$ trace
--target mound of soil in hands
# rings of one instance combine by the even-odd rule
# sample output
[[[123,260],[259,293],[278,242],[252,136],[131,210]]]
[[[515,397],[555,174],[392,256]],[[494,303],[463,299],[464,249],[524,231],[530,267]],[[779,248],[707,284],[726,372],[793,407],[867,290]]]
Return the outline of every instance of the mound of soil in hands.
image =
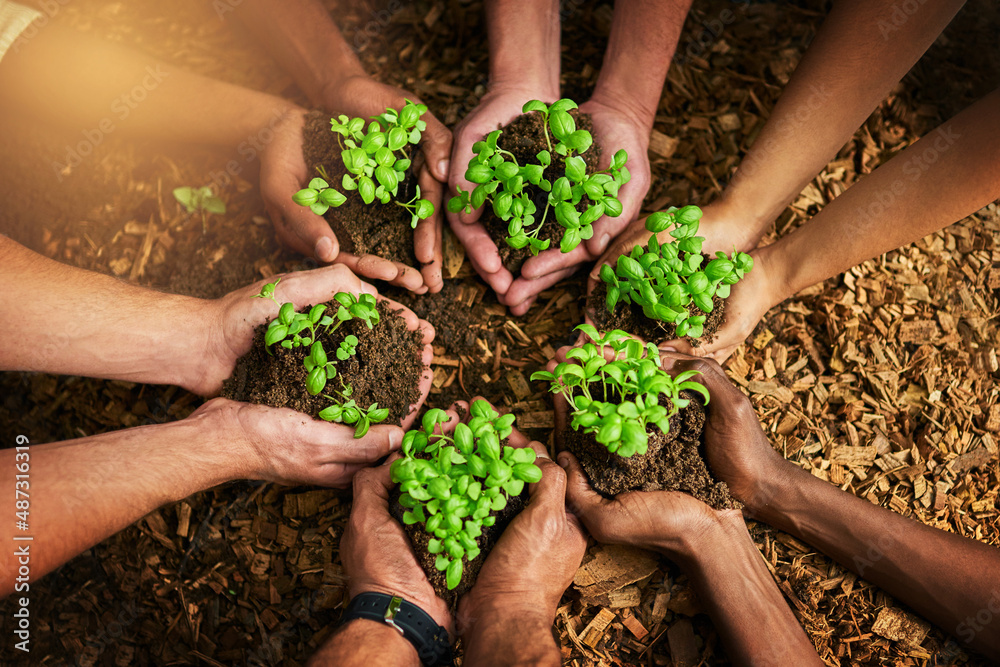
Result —
[[[419,268],[414,252],[413,230],[410,226],[411,214],[407,209],[397,205],[394,201],[409,202],[416,193],[417,179],[413,166],[407,173],[407,178],[399,184],[397,196],[384,205],[376,199],[370,206],[364,203],[357,191],[346,191],[341,187],[342,177],[346,173],[341,156],[342,149],[330,127],[331,116],[321,111],[311,111],[306,117],[303,129],[303,155],[310,178],[321,176],[316,168],[321,165],[330,177],[329,184],[347,196],[347,201],[339,207],[329,209],[324,216],[337,236],[343,251],[357,255],[370,254]],[[409,146],[411,160],[419,153],[413,145]]]
[[[546,142],[544,121],[540,111],[518,116],[502,129],[497,146],[515,155],[518,165],[538,164],[537,153],[550,148]],[[508,235],[508,224],[494,214],[491,205],[487,203],[479,220],[497,245],[503,265],[513,273],[517,273],[526,259],[532,256],[529,248],[513,249],[504,241]],[[558,249],[564,230],[555,219],[554,213],[550,211],[545,223],[537,235],[540,240],[551,240],[550,248]],[[544,212],[548,193],[533,185],[525,183],[524,190],[537,206],[536,221],[532,226],[525,225],[526,229],[534,228]],[[589,150],[579,155],[585,160],[588,174],[597,171],[602,151],[596,136]],[[545,170],[545,178],[551,182],[565,173],[565,158],[551,151],[552,162]],[[578,129],[589,131],[593,136],[593,127],[590,115],[574,110],[568,111],[574,118]],[[577,208],[582,214],[591,203],[585,195]]]
[[[329,381],[328,388],[339,388],[341,380],[353,388],[352,398],[361,406],[366,408],[373,403],[390,411],[384,424],[398,424],[409,414],[411,405],[419,399],[418,387],[424,367],[421,360],[423,346],[420,332],[408,330],[404,319],[382,300],[377,305],[381,320],[371,330],[360,320],[348,320],[330,335],[321,333],[318,337],[331,359],[335,359],[335,351],[346,336],[353,333],[358,339],[355,355],[344,361],[336,361],[337,376]],[[250,352],[239,360],[233,375],[224,385],[222,394],[227,398],[281,408],[290,408],[315,417],[332,402],[320,395],[311,396],[306,389],[307,372],[302,363],[309,350],[304,347],[289,350],[277,345],[271,346],[273,356],[264,349],[265,324],[255,330],[254,343]],[[332,301],[327,303],[329,312],[335,312],[339,304]]]
[[[597,329],[601,331],[620,329],[639,337],[645,341],[657,344],[677,338],[675,324],[647,318],[639,304],[626,304],[620,301],[616,305],[614,313],[608,312],[606,304],[607,286],[603,281],[599,281],[587,301],[587,308]],[[725,321],[725,300],[715,295],[713,299],[713,311],[707,315],[702,336],[698,338],[684,337],[692,346],[696,347],[714,340],[717,331]],[[687,309],[693,315],[705,314],[692,302]]]
[[[682,396],[692,399],[690,404],[671,418],[669,431],[665,434],[652,425],[648,428],[649,442],[647,453],[626,458],[611,453],[590,434],[568,428],[562,434],[562,441],[566,449],[577,457],[595,490],[608,497],[631,491],[684,491],[716,509],[739,508],[738,500],[733,499],[726,484],[716,480],[710,471],[700,451],[701,439],[706,417],[700,398],[690,392],[682,392]]]
[[[439,571],[435,568],[436,555],[429,553],[427,548],[432,535],[425,530],[422,524],[404,525],[402,519],[405,509],[398,502],[400,494],[397,487],[390,499],[390,513],[403,527],[412,544],[418,561],[435,591],[452,609],[456,608],[460,598],[472,588],[486,559],[508,525],[525,507],[528,495],[527,487],[519,496],[509,498],[506,506],[503,510],[490,514],[496,517],[494,526],[482,528],[482,534],[475,540],[482,552],[474,561],[464,561],[462,577],[457,587],[451,590],[447,589],[445,572]]]

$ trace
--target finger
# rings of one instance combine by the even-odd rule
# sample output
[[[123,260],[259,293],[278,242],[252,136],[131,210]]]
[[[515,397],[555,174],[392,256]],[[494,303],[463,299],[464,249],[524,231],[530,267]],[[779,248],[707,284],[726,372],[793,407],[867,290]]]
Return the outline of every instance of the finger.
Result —
[[[300,179],[305,180],[306,173],[281,169],[269,160],[263,160],[261,166],[260,183],[266,211],[271,219],[280,242],[287,247],[306,256],[312,257],[319,261],[328,263],[334,261],[339,253],[339,244],[336,236],[324,218],[313,213],[309,208],[300,206],[293,201],[292,197],[301,187]]]
[[[339,253],[338,262],[346,266],[357,275],[372,279],[390,282],[396,279],[398,272],[396,264],[388,260],[372,255],[365,255],[359,256],[348,253]]]
[[[409,410],[401,425],[405,429],[409,429],[415,420],[421,408],[429,395],[433,380],[433,373],[431,367],[431,362],[433,358],[433,347],[429,344],[425,344],[422,350],[421,357],[421,361],[423,368],[418,385],[418,400],[409,406]]]
[[[452,154],[453,138],[452,134],[434,115],[426,114],[423,118],[426,122],[426,127],[422,135],[421,148],[431,174],[439,183],[447,183],[449,178],[451,152]]]
[[[592,533],[592,525],[596,519],[595,515],[605,507],[610,501],[603,497],[592,488],[587,477],[577,459],[568,452],[562,452],[557,456],[558,465],[564,469],[566,474],[566,504],[569,511],[578,516]]]
[[[501,301],[509,307],[513,315],[520,316],[526,314],[537,297],[539,293],[545,290],[573,274],[579,267],[574,266],[532,281],[521,278],[515,279]]]
[[[529,485],[530,505],[557,506],[564,509],[566,505],[567,476],[565,471],[555,462],[546,456],[542,458],[537,458],[535,464],[542,470],[542,478],[538,483]]]
[[[590,255],[585,245],[581,244],[568,253],[563,253],[557,248],[552,248],[526,260],[521,270],[521,277],[531,280],[540,278],[592,260],[598,255]]]
[[[420,269],[423,282],[431,293],[438,293],[443,286],[442,213],[443,202],[442,197],[443,185],[434,178],[429,169],[425,168],[420,170],[420,181],[422,193],[434,204],[435,212],[429,218],[419,221],[414,232],[414,250],[416,258],[422,265]]]
[[[475,136],[477,131],[466,125],[458,129],[453,139],[453,147],[447,181],[450,187],[451,196],[457,195],[459,187],[464,192],[471,192],[475,186],[464,177],[470,160],[473,155],[472,146],[481,136]],[[455,226],[468,225],[478,221],[482,211],[481,207],[471,212],[448,213],[449,222]]]
[[[393,262],[397,271],[397,277],[389,282],[412,292],[421,293],[426,291],[420,289],[425,287],[423,280],[423,275],[416,268],[397,262]]]
[[[495,274],[505,270],[502,263],[497,246],[482,225],[462,224],[453,223],[450,227],[466,250],[469,257],[480,273]]]
[[[372,464],[390,453],[399,449],[404,435],[403,429],[397,426],[383,425],[370,427],[369,432],[359,439],[353,438],[334,447],[328,456],[328,463],[343,463]],[[345,426],[331,424],[331,428],[336,428],[340,434],[347,430]]]

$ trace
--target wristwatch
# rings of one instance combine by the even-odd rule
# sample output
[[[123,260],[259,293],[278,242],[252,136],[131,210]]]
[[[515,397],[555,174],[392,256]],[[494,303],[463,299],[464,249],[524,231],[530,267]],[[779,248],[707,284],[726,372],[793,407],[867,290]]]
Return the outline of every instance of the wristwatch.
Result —
[[[366,592],[358,595],[351,600],[340,624],[345,624],[357,618],[381,622],[395,629],[414,646],[422,663],[428,667],[452,665],[452,652],[447,630],[437,624],[429,614],[416,605],[405,600],[401,597],[382,593]]]

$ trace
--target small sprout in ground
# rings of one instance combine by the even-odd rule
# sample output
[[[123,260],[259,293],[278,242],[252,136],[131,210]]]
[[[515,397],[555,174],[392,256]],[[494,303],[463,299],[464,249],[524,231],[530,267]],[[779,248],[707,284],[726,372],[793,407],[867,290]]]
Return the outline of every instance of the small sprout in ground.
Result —
[[[449,201],[447,209],[453,213],[470,212],[489,202],[495,215],[508,224],[506,243],[515,250],[528,247],[533,255],[549,248],[549,241],[537,238],[551,210],[556,221],[564,230],[560,243],[560,251],[566,254],[594,235],[593,223],[605,215],[616,217],[622,213],[622,204],[617,198],[619,189],[631,179],[626,164],[628,156],[625,150],[616,151],[607,170],[587,175],[585,160],[579,156],[593,145],[593,138],[587,130],[577,129],[575,120],[567,111],[578,106],[570,99],[561,99],[549,106],[537,100],[528,101],[522,109],[523,113],[541,113],[547,149],[536,154],[537,162],[520,165],[514,155],[498,146],[501,130],[495,130],[473,145],[474,156],[464,177],[477,186],[469,193],[458,188],[458,195]],[[532,184],[547,193],[545,207],[540,216],[531,195],[524,188]],[[547,179],[545,173],[552,163],[552,152],[564,157],[564,172],[552,174]],[[580,213],[580,206],[585,202],[586,208]]]
[[[334,403],[319,413],[321,419],[355,426],[355,438],[364,437],[372,424],[383,422],[388,416],[388,409],[379,408],[376,402],[365,408],[360,408],[351,397],[353,390],[350,384],[345,384],[336,371],[336,361],[330,358],[318,337],[322,334],[332,334],[345,322],[354,319],[362,320],[370,330],[380,321],[375,296],[368,294],[356,295],[344,292],[335,294],[336,311],[329,315],[326,304],[318,304],[311,307],[308,312],[297,313],[293,303],[279,303],[275,296],[275,289],[281,279],[263,286],[256,298],[270,299],[279,305],[279,314],[269,325],[265,332],[265,346],[270,354],[270,347],[277,344],[286,349],[309,347],[309,353],[302,362],[307,372],[306,388],[310,395],[321,395]],[[350,333],[341,342],[334,354],[337,360],[345,361],[356,354],[359,339]],[[340,388],[332,390],[333,396],[322,392],[329,389],[330,383],[335,377],[340,382]]]
[[[742,279],[753,267],[753,260],[748,254],[734,250],[729,258],[721,251],[703,267],[704,257],[701,253],[704,237],[696,236],[702,212],[697,206],[689,205],[680,209],[672,208],[665,212],[654,213],[646,219],[646,229],[652,233],[646,246],[636,245],[629,255],[619,256],[615,268],[605,264],[600,271],[601,280],[607,285],[606,309],[612,313],[619,302],[639,304],[647,318],[675,324],[676,336],[698,338],[703,334],[707,314],[713,311],[713,297],[728,298],[731,287]],[[656,234],[669,229],[673,240],[660,244]],[[704,314],[693,316],[688,307],[692,303]]]
[[[402,520],[408,525],[420,523],[432,537],[428,546],[430,553],[437,555],[435,568],[445,573],[447,589],[452,590],[460,583],[465,561],[473,561],[481,554],[477,540],[484,528],[494,525],[496,520],[491,514],[505,509],[509,498],[520,495],[526,483],[540,482],[542,471],[535,463],[536,454],[531,448],[516,448],[501,444],[513,431],[514,415],[500,415],[485,400],[476,400],[470,407],[471,418],[467,424],[458,423],[451,436],[444,435],[441,426],[449,419],[443,410],[431,409],[424,414],[420,430],[411,430],[404,437],[401,448],[402,456],[391,465],[392,480],[401,486],[400,504],[407,509]]]
[[[196,188],[186,186],[173,189],[173,194],[177,202],[184,206],[188,213],[200,212],[203,225],[203,233],[207,232],[206,213],[225,214],[226,208],[225,204],[219,197],[215,196],[211,187],[207,186]]]
[[[701,394],[708,404],[709,394],[702,384],[691,381],[698,371],[686,371],[674,377],[661,368],[658,349],[651,342],[645,346],[621,330],[610,331],[602,337],[594,327],[584,324],[575,328],[584,332],[591,341],[566,353],[569,361],[561,363],[552,372],[540,371],[532,374],[531,379],[550,382],[550,392],[562,394],[571,409],[571,427],[595,435],[596,440],[613,453],[626,457],[645,454],[648,447],[647,426],[654,425],[663,433],[668,433],[670,418],[689,404],[690,400],[680,396],[681,391],[688,390]],[[605,354],[607,348],[614,353],[611,361]]]
[[[365,204],[372,204],[376,199],[384,205],[398,195],[399,185],[405,180],[407,170],[412,166],[407,146],[419,143],[427,122],[419,119],[427,110],[427,106],[407,101],[399,112],[391,108],[373,119],[365,129],[365,120],[342,115],[331,121],[331,130],[336,136],[341,149],[341,158],[346,172],[341,181],[341,188],[346,192],[356,191]],[[326,170],[321,166],[316,169],[322,177],[313,178],[306,187],[293,195],[293,202],[308,207],[317,215],[323,215],[331,208],[339,207],[346,202],[347,196],[330,185]],[[415,228],[420,220],[432,217],[435,208],[429,200],[423,199],[418,185],[414,197],[407,202],[394,201],[395,204],[409,210],[411,217],[411,227]]]

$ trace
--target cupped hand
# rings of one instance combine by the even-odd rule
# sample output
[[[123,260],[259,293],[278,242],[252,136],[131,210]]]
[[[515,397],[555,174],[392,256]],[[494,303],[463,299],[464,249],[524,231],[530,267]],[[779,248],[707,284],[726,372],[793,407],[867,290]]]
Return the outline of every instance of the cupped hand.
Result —
[[[341,558],[348,581],[349,594],[352,598],[364,592],[375,592],[399,596],[423,609],[440,625],[454,635],[454,624],[446,602],[437,596],[417,560],[409,540],[402,527],[389,513],[389,499],[392,486],[390,466],[395,456],[381,466],[359,472],[354,478],[354,495],[351,513],[341,541],[340,550]]]
[[[571,583],[585,553],[586,541],[581,525],[575,516],[567,511],[565,502],[566,476],[563,470],[552,461],[541,443],[531,442],[515,430],[510,440],[513,446],[531,446],[538,456],[535,462],[543,472],[542,481],[529,486],[529,499],[526,507],[508,526],[485,561],[474,586],[459,602],[459,616],[467,626],[500,612],[506,617],[513,615],[540,616],[545,624],[551,624],[561,596]]]
[[[730,295],[725,302],[724,322],[716,332],[713,340],[694,347],[685,338],[662,342],[660,346],[695,356],[708,357],[720,363],[726,360],[751,334],[765,314],[788,296],[781,280],[777,276],[781,274],[776,268],[770,246],[752,251],[753,267],[740,282],[732,286]]]
[[[279,280],[274,295],[278,303],[293,302],[298,310],[310,305],[327,302],[340,292],[378,294],[374,287],[364,282],[343,265],[333,265],[312,270],[278,275],[258,282],[213,301],[205,302],[204,326],[206,333],[204,373],[198,384],[186,388],[202,395],[214,395],[220,390],[225,379],[231,376],[238,359],[250,351],[256,326],[269,322],[277,316],[279,307],[273,300],[254,298],[265,284]],[[433,354],[431,343],[434,337],[433,327],[427,322],[418,318],[411,310],[395,302],[383,299],[404,318],[408,329],[421,332],[423,373],[419,385],[420,397],[402,424],[404,428],[409,426],[429,392],[432,378],[430,364]]]
[[[692,556],[698,542],[715,527],[719,514],[729,512],[739,514],[738,510],[717,511],[688,494],[676,491],[636,492],[623,493],[611,498],[606,498],[592,488],[586,474],[575,457],[568,452],[562,452],[557,456],[559,464],[567,472],[566,505],[580,520],[589,532],[599,543],[620,544],[662,551],[675,557],[688,558]]]
[[[509,88],[497,88],[485,94],[478,105],[456,126],[448,180],[450,191],[449,197],[456,195],[458,186],[467,193],[476,187],[464,177],[473,156],[472,145],[481,140],[489,133],[502,127],[521,114],[523,105],[534,98],[547,103],[555,101],[533,90]],[[447,214],[451,228],[465,248],[470,262],[477,272],[499,296],[505,295],[514,279],[512,274],[503,266],[497,245],[479,221],[482,211],[481,207],[468,214],[464,212]]]
[[[556,246],[527,260],[522,267],[521,274],[510,287],[503,301],[516,316],[527,312],[539,293],[575,272],[580,264],[593,261],[604,253],[612,239],[618,236],[638,215],[644,198],[650,186],[650,167],[648,157],[648,145],[651,128],[630,110],[605,100],[593,99],[580,106],[580,113],[590,113],[592,120],[594,138],[603,148],[599,169],[607,169],[615,152],[623,148],[628,154],[627,167],[632,178],[619,190],[619,199],[622,204],[622,212],[618,217],[603,216],[594,223],[594,236],[583,242],[575,250],[564,254]]]
[[[346,488],[359,470],[371,465],[400,447],[404,431],[398,426],[376,425],[362,438],[354,439],[354,427],[317,420],[294,410],[238,402],[222,398],[216,398],[204,404],[186,419],[214,424],[214,429],[207,429],[228,445],[237,444],[245,454],[242,458],[245,477],[288,485],[302,484]]]
[[[788,464],[773,448],[762,428],[750,400],[729,379],[720,365],[713,360],[693,357],[678,352],[663,352],[661,356],[664,368],[673,375],[692,370],[700,373],[692,379],[702,384],[709,390],[710,400],[706,406],[707,418],[703,438],[707,462],[714,475],[729,486],[732,496],[743,502],[750,515],[769,502],[764,489],[773,486],[767,483],[782,476]]]

